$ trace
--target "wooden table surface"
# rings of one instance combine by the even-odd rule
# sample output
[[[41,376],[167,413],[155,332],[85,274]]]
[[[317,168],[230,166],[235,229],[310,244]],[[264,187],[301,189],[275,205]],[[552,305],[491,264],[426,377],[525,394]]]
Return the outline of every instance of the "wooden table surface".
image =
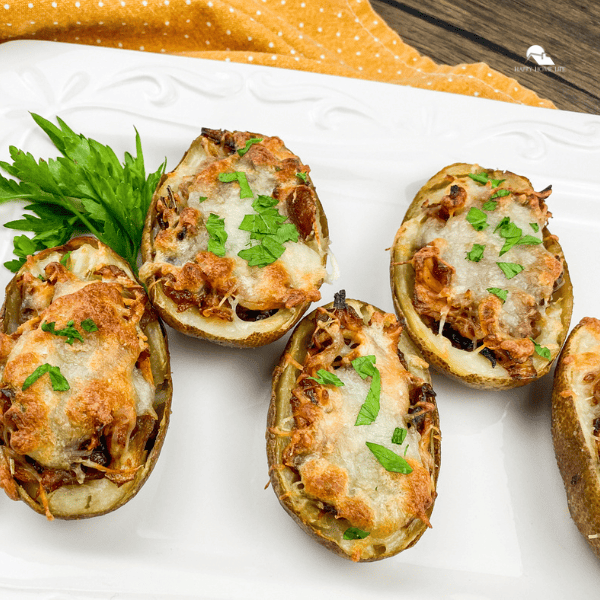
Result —
[[[452,65],[468,62],[485,62],[492,68],[515,79],[541,96],[552,101],[560,109],[596,114],[600,114],[600,0],[564,0],[544,2],[540,0],[502,0],[495,2],[484,0],[371,0],[372,6],[400,36],[406,42],[438,63]],[[534,45],[540,45],[554,62],[554,67],[536,69],[536,63],[526,58],[527,50]]]

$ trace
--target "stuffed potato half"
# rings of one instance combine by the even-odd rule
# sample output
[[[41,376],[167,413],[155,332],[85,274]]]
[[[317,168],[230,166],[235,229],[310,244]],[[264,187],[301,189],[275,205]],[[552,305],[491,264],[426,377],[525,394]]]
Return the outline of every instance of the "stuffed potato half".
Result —
[[[426,183],[412,202],[391,248],[391,285],[395,308],[406,317],[407,331],[426,359],[446,374],[476,388],[512,388],[526,384],[546,374],[558,354],[568,331],[572,311],[573,293],[566,262],[557,238],[546,227],[549,214],[545,202],[552,188],[535,193],[528,179],[506,171],[484,169],[476,165],[458,163],[444,168]]]
[[[174,171],[165,175],[156,190],[146,221],[142,243],[143,265],[139,274],[147,286],[153,305],[167,323],[183,333],[231,346],[252,347],[268,344],[286,333],[302,316],[311,303],[320,299],[319,289],[327,275],[325,268],[329,246],[327,220],[309,175],[310,169],[277,138],[251,133],[203,129]]]
[[[0,319],[0,485],[11,499],[25,501],[31,508],[49,518],[76,519],[106,514],[123,505],[138,492],[155,465],[168,427],[172,390],[167,342],[164,331],[144,292],[124,260],[95,238],[79,236],[62,246],[46,250],[30,257],[8,285]]]
[[[427,365],[394,316],[363,302],[337,295],[334,303],[317,309],[301,321],[294,331],[274,373],[267,432],[267,450],[272,486],[283,507],[301,527],[323,545],[342,557],[362,562],[379,560],[394,555],[415,544],[430,524],[440,463],[440,434],[435,395],[431,387]]]
[[[564,482],[570,513],[580,531],[595,553],[600,559],[600,319],[584,318],[571,332],[559,359],[555,373],[552,401],[552,434],[557,462]]]

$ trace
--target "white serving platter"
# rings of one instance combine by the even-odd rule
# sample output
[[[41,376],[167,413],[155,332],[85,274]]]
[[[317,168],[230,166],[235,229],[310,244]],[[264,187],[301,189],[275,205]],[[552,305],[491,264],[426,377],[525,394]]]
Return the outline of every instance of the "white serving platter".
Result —
[[[330,599],[462,600],[598,598],[600,565],[571,520],[550,437],[551,376],[517,391],[480,393],[433,373],[442,427],[442,465],[431,530],[410,550],[380,562],[357,565],[331,554],[301,531],[283,511],[268,483],[264,437],[271,375],[286,339],[257,350],[232,350],[169,332],[174,384],[172,424],[155,472],[135,499],[111,515],[81,522],[48,522],[25,506],[0,495],[0,599],[124,600],[196,598],[206,600]],[[387,250],[414,194],[432,174],[452,162],[471,162],[528,175],[537,190],[553,184],[551,230],[560,237],[576,289],[573,325],[583,316],[600,316],[600,194],[600,117],[528,107],[404,87],[272,68],[62,44],[20,41],[0,45],[0,161],[9,159],[9,144],[31,152],[37,157],[52,158],[57,154],[28,113],[62,117],[75,130],[112,146],[119,156],[134,149],[134,127],[140,131],[147,167],[155,169],[165,156],[172,170],[202,127],[246,130],[280,136],[308,165],[327,214],[341,277],[321,289],[324,303],[339,289],[391,312]],[[1,229],[0,263],[12,257],[12,231]],[[21,204],[0,205],[0,223],[20,215]],[[0,287],[12,276],[0,266]]]

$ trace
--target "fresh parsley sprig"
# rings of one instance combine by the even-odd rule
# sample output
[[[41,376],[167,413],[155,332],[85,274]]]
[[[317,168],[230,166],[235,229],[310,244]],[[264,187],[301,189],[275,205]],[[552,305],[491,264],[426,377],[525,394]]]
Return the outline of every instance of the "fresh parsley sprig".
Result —
[[[368,425],[374,422],[378,415],[380,408],[381,380],[380,372],[375,365],[376,359],[375,355],[359,356],[352,361],[352,365],[355,370],[363,380],[372,377],[371,382],[367,396],[358,413],[355,426]]]
[[[65,243],[75,234],[81,232],[92,233],[125,259],[137,273],[136,261],[141,241],[143,226],[153,193],[164,170],[166,162],[147,177],[139,134],[136,129],[136,157],[126,152],[122,164],[111,148],[71,130],[65,122],[57,117],[58,127],[40,116],[32,113],[33,120],[47,135],[62,155],[58,158],[38,161],[30,154],[11,146],[9,150],[12,163],[0,161],[0,168],[15,179],[9,179],[0,175],[0,203],[17,200],[28,202],[24,209],[34,214],[25,214],[22,219],[6,223],[6,227],[21,231],[29,231],[35,234],[32,239],[22,236],[15,237],[14,251],[18,259],[4,263],[7,268],[15,273],[25,261],[27,255]]]

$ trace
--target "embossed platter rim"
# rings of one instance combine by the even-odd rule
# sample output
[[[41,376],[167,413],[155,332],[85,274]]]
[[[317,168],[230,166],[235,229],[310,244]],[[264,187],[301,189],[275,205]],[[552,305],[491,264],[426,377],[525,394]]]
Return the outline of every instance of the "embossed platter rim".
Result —
[[[175,394],[171,428],[155,472],[137,497],[118,511],[100,519],[76,523],[48,523],[22,505],[1,498],[0,524],[3,532],[0,590],[3,599],[206,598],[314,598],[474,599],[521,597],[561,599],[576,590],[581,596],[596,591],[600,567],[569,518],[549,434],[549,379],[508,394],[474,392],[433,374],[442,418],[443,460],[432,527],[415,548],[378,564],[351,565],[315,546],[281,510],[271,490],[262,490],[267,480],[264,435],[270,373],[286,340],[252,352],[220,348],[170,332]],[[339,288],[391,311],[386,251],[413,195],[429,176],[450,162],[465,161],[506,168],[529,176],[537,189],[554,184],[552,230],[559,235],[571,268],[576,296],[574,321],[597,310],[600,283],[589,279],[586,258],[595,255],[595,239],[600,231],[597,164],[600,160],[600,118],[362,81],[271,68],[41,42],[15,42],[0,46],[0,159],[6,160],[10,143],[41,156],[54,156],[26,111],[64,118],[74,129],[113,145],[119,154],[132,149],[134,124],[140,132],[148,166],[156,165],[166,156],[172,169],[202,126],[245,129],[279,135],[309,165],[329,218],[341,276],[334,286],[322,287],[324,303]],[[10,255],[10,231],[1,230],[2,262]],[[2,223],[15,217],[17,205],[0,206]],[[289,583],[295,568],[310,576]],[[5,285],[10,274],[1,272],[0,284]]]

